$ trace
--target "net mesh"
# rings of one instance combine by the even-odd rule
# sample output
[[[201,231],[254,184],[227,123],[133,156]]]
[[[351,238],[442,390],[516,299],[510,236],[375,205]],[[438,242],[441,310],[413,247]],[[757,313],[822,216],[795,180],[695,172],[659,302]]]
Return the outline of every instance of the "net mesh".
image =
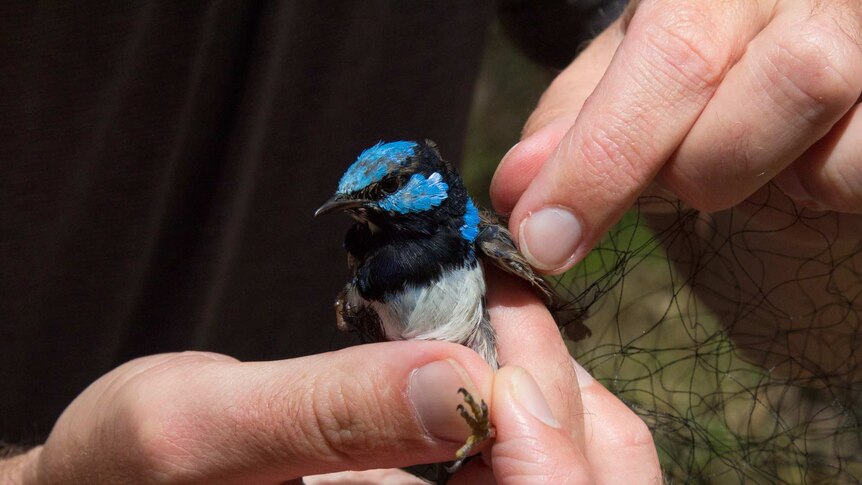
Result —
[[[568,292],[575,304],[588,310],[592,338],[569,345],[574,357],[644,419],[652,430],[668,483],[859,483],[862,478],[862,432],[859,397],[859,345],[862,310],[862,242],[828,231],[839,227],[839,219],[833,215],[793,210],[790,201],[768,188],[764,203],[708,217],[661,198],[641,199],[638,209],[626,216],[581,264],[558,279],[558,288]],[[775,225],[776,211],[783,211],[784,227],[768,227],[761,219]],[[790,242],[812,234],[798,252]]]

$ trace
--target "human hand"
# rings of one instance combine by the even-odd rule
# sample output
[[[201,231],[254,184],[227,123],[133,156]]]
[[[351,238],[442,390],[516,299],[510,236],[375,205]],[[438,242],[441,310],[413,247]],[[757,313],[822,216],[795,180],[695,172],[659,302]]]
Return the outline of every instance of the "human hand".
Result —
[[[286,482],[304,476],[352,469],[362,470],[450,460],[470,430],[454,410],[461,397],[453,391],[462,385],[490,401],[498,438],[491,452],[493,468],[476,459],[454,478],[452,483],[475,483],[476,474],[503,482],[529,477],[533,482],[558,483],[563,478],[613,482],[622,477],[658,477],[659,471],[649,432],[640,419],[570,360],[553,321],[541,303],[525,290],[506,282],[496,285],[489,304],[500,333],[501,359],[512,366],[501,370],[492,394],[492,372],[476,354],[462,346],[437,342],[390,342],[286,361],[242,363],[223,355],[194,352],[151,356],[129,362],[100,378],[72,403],[57,422],[46,444],[12,463],[21,483],[213,483]],[[367,483],[368,473],[318,477],[311,483]],[[413,479],[395,471],[373,472],[373,479],[385,477],[388,483],[415,483]],[[626,449],[625,467],[620,467],[620,449]],[[540,376],[537,386],[525,369]]]
[[[462,346],[436,342],[390,342],[287,361],[242,363],[223,355],[196,352],[157,355],[134,360],[105,375],[83,392],[62,414],[46,444],[15,460],[16,479],[23,483],[112,483],[116,482],[211,483],[285,482],[303,476],[349,469],[361,470],[450,460],[469,431],[454,409],[460,398],[453,390],[464,385],[478,396],[491,396],[491,371],[477,355]],[[651,439],[642,421],[582,371],[580,388],[576,386],[575,370],[549,314],[539,302],[524,291],[504,284],[491,300],[492,311],[500,329],[501,359],[539,374],[541,391],[526,371],[509,367],[502,371],[491,401],[499,438],[493,450],[494,473],[501,482],[530,474],[533,480],[562,478],[544,474],[570,471],[583,478],[593,474],[585,460],[596,466],[620,456],[612,447],[629,445],[636,453],[627,455],[626,463],[642,463],[659,475]],[[311,483],[367,483],[368,473],[318,477]],[[395,471],[373,472],[371,480],[386,478],[386,483],[416,483],[412,478]],[[492,477],[483,462],[477,461],[455,479],[467,483],[477,472]],[[619,466],[600,466],[601,476],[620,473]],[[550,445],[548,456],[523,455],[544,451]],[[541,410],[560,417],[554,421]],[[540,418],[531,417],[537,408]]]
[[[488,304],[492,321],[497,332],[499,357],[503,366],[495,376],[491,404],[491,415],[496,431],[496,439],[481,460],[473,460],[452,478],[450,484],[513,483],[521,484],[626,483],[661,483],[661,473],[651,433],[641,419],[593,378],[570,357],[555,322],[543,304],[520,282],[493,271],[488,279],[489,289]]]
[[[800,207],[836,211],[852,221],[842,227],[859,227],[862,203],[862,114],[856,104],[862,90],[862,3],[793,0],[704,2],[693,0],[643,0],[624,33],[619,21],[598,37],[550,86],[525,127],[523,139],[503,159],[492,185],[492,197],[499,212],[512,212],[510,227],[524,253],[537,268],[551,272],[564,271],[584,256],[653,181],[692,207],[709,212],[730,208],[750,197],[763,195],[762,189],[772,181]]]
[[[45,445],[26,455],[27,465],[19,465],[23,483],[283,483],[303,476],[342,470],[384,468],[451,460],[470,430],[454,409],[461,402],[456,390],[463,385],[480,397],[491,396],[492,372],[480,357],[463,346],[448,343],[411,341],[381,343],[287,361],[242,363],[223,355],[196,352],[150,356],[126,363],[93,383],[62,414]]]

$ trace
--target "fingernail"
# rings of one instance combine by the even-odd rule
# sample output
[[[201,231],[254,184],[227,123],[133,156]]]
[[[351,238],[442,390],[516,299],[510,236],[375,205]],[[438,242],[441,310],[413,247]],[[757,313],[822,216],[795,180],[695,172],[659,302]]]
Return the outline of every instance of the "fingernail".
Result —
[[[458,405],[464,403],[462,395],[457,392],[459,388],[464,388],[476,398],[477,402],[481,402],[481,397],[477,393],[476,387],[462,367],[454,361],[448,360],[444,360],[431,363],[417,369],[411,374],[408,390],[409,397],[425,429],[432,435],[442,439],[454,441],[463,441],[470,433],[470,429],[456,409]]]
[[[572,359],[573,366],[575,371],[578,382],[579,387],[583,388],[588,386],[592,384],[595,380],[593,376],[574,359]]]
[[[569,210],[561,207],[547,207],[530,214],[521,222],[519,238],[520,250],[532,265],[538,269],[548,271],[560,269],[572,259],[582,236],[582,225],[576,216]]]
[[[521,368],[516,367],[513,372],[511,381],[512,383],[511,394],[514,400],[519,403],[522,407],[534,417],[549,426],[556,428],[561,428],[561,426],[554,416],[546,400],[537,384],[527,371]]]

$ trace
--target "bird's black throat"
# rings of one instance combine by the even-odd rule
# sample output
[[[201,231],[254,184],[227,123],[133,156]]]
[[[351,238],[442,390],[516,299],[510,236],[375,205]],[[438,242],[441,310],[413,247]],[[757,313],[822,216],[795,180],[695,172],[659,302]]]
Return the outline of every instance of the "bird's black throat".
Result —
[[[388,296],[401,292],[405,287],[429,285],[436,281],[447,271],[477,264],[472,240],[466,240],[462,233],[469,197],[462,181],[455,168],[443,159],[432,142],[418,142],[415,153],[402,164],[400,177],[402,182],[417,173],[429,178],[435,173],[440,175],[447,186],[445,200],[425,210],[400,212],[367,207],[351,210],[357,221],[348,232],[345,241],[345,248],[356,261],[354,284],[363,298],[374,301],[385,301]],[[376,199],[383,196],[378,185],[371,185],[361,196],[370,199]]]
[[[357,261],[354,283],[364,299],[375,301],[385,301],[387,297],[400,292],[407,286],[422,286],[431,284],[436,281],[447,271],[477,264],[472,244],[462,238],[457,228],[444,228],[432,234],[398,232],[393,234],[382,231],[372,233],[367,224],[357,222],[349,230],[345,240],[345,248]]]

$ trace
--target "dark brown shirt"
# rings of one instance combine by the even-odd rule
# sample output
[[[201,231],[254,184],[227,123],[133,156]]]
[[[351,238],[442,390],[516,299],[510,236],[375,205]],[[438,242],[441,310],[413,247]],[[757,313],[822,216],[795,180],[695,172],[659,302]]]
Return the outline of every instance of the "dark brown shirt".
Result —
[[[349,341],[336,333],[331,302],[347,276],[341,242],[348,220],[312,218],[313,210],[333,192],[340,174],[362,149],[380,140],[432,138],[457,162],[486,29],[496,7],[490,2],[336,2],[304,1],[182,2],[153,0],[136,2],[80,1],[35,2],[28,0],[0,5],[0,350],[0,441],[28,443],[42,440],[63,408],[89,383],[118,364],[142,354],[201,348],[245,359],[277,359],[333,349]],[[523,2],[510,2],[511,23],[523,16]]]

